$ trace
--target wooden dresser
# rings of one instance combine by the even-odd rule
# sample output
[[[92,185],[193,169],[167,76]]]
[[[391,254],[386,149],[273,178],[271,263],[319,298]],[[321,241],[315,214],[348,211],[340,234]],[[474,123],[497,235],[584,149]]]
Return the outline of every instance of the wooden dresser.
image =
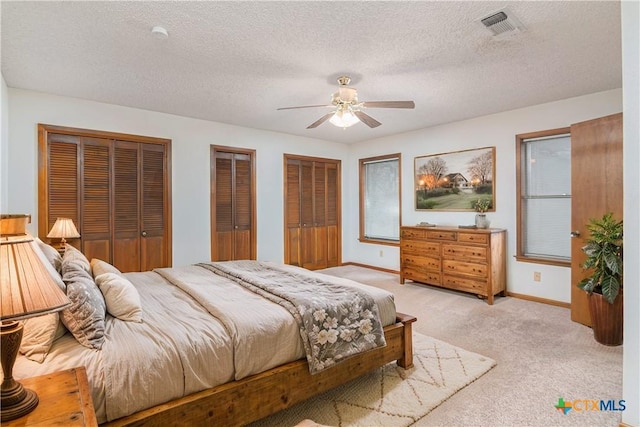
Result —
[[[404,285],[405,279],[446,288],[473,293],[483,298],[491,305],[496,294],[504,295],[506,290],[506,229],[469,229],[453,227],[422,227],[402,226],[401,230],[400,249],[400,283]]]

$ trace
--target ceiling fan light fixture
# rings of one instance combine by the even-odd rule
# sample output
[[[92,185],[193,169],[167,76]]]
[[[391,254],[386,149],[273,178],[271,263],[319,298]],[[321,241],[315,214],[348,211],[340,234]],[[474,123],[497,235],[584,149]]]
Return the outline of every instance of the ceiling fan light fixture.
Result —
[[[346,128],[352,126],[360,121],[350,109],[338,109],[330,119],[329,122],[338,127]]]

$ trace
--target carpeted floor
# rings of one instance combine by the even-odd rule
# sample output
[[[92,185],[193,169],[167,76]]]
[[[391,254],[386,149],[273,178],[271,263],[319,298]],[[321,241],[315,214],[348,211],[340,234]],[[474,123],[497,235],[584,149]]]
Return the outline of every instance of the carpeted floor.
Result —
[[[622,393],[622,347],[607,347],[597,343],[590,328],[571,321],[569,309],[509,297],[497,299],[492,307],[473,295],[408,282],[400,286],[397,275],[354,266],[345,266],[323,270],[328,274],[344,277],[389,290],[394,293],[398,311],[418,316],[414,331],[496,360],[497,366],[476,381],[456,393],[412,426],[580,426],[617,427],[621,419],[620,413],[613,411],[569,411],[566,415],[554,408],[560,397],[566,402],[578,400],[620,400]]]
[[[495,361],[479,354],[473,353],[438,340],[416,333],[414,337],[414,367],[405,370],[392,363],[371,373],[254,424],[253,427],[279,426],[293,426],[305,419],[310,419],[319,424],[334,426],[367,426],[402,427],[412,425],[452,395],[488,371],[495,365]]]

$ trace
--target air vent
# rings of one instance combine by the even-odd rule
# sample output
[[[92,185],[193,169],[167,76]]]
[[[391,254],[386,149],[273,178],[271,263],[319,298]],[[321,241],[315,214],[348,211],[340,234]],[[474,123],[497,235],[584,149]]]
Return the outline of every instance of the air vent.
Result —
[[[495,36],[519,33],[524,30],[524,27],[520,21],[515,17],[513,13],[506,8],[493,13],[478,20]]]

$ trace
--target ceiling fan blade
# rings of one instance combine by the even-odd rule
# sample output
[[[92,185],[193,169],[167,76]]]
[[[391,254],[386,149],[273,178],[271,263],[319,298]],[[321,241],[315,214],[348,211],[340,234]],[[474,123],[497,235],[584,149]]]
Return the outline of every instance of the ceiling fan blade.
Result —
[[[370,101],[368,102],[363,102],[363,107],[368,108],[401,108],[412,109],[416,107],[414,101]]]
[[[335,114],[333,113],[335,112],[330,112],[308,126],[307,129],[310,129],[315,128],[326,121]]]
[[[353,112],[358,118],[362,122],[371,128],[379,127],[382,124],[370,116],[361,111],[357,111],[353,111]]]
[[[307,108],[326,107],[335,107],[332,105],[328,105],[324,104],[322,105],[313,105],[305,106],[287,107],[277,108],[277,110],[285,110],[296,109]]]

